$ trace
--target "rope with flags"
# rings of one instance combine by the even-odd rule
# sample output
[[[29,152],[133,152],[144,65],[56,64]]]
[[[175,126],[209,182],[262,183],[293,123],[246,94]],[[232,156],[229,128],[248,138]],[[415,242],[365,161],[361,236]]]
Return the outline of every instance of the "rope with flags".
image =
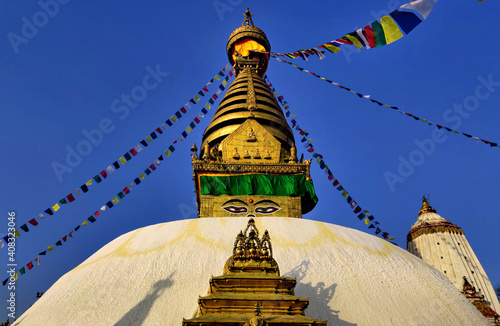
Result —
[[[186,107],[190,109],[189,103],[187,103],[168,119],[159,127],[149,135],[111,165],[71,193],[43,212],[51,216],[60,209],[63,205],[74,202],[77,198],[91,189],[90,185],[98,184],[108,177],[112,173],[134,157],[145,147],[154,140],[158,138],[158,134],[163,134],[163,130],[167,130],[167,125],[171,126],[187,113]],[[213,84],[214,79],[221,83],[198,114],[190,124],[164,153],[168,158],[175,149],[174,144],[184,139],[196,126],[215,102],[219,95],[224,91],[230,77],[234,76],[231,66],[227,64],[222,69],[207,85]],[[38,226],[39,221],[45,220],[45,215],[42,212],[22,225],[11,234],[17,239],[22,234],[19,229],[26,233],[29,232],[30,228]],[[196,94],[189,102],[199,103],[202,99]],[[208,87],[204,86],[203,91],[199,90],[198,94],[202,93],[204,97],[208,91]],[[8,244],[8,235],[3,238],[5,243]],[[0,249],[4,247],[4,243],[0,240]],[[161,154],[157,161],[163,160]],[[155,165],[151,164],[149,168],[153,169]],[[147,168],[143,173],[148,173]],[[223,72],[228,71],[227,75]]]
[[[296,68],[301,71],[314,76],[322,80],[358,96],[360,98],[369,99],[371,102],[383,107],[391,109],[411,118],[417,121],[423,122],[430,126],[435,126],[439,129],[444,129],[455,134],[460,135],[460,134],[477,142],[481,142],[492,147],[500,147],[499,143],[480,138],[457,130],[452,129],[446,126],[430,121],[430,120],[421,118],[415,115],[401,110],[397,107],[388,105],[381,102],[372,98],[371,99],[371,95],[366,95],[357,92],[347,87],[341,85],[337,83],[308,70],[298,66],[297,65],[282,59],[275,57],[274,58],[279,61],[288,64]]]
[[[321,61],[325,56],[325,49],[332,53],[336,53],[340,51],[342,46],[349,45],[353,45],[359,50],[363,47],[368,49],[378,47],[392,43],[408,34],[417,26],[427,18],[437,0],[412,0],[385,16],[362,28],[356,30],[332,41],[322,44],[312,48],[285,53],[267,52],[273,55],[282,56],[294,59],[299,57],[305,60],[311,55],[317,55]]]
[[[317,152],[312,143],[313,141],[309,138],[309,133],[301,128],[297,122],[297,117],[291,114],[290,108],[287,101],[286,102],[283,95],[279,95],[266,75],[265,78],[268,86],[286,113],[284,114],[289,120],[293,127],[302,137],[301,141],[306,149],[312,156],[321,169],[324,170],[328,180],[332,182],[333,187],[340,192],[341,196],[346,200],[348,204],[360,221],[367,225],[369,229],[372,229],[376,235],[380,234],[383,238],[392,242],[396,238],[390,237],[388,232],[384,232],[380,227],[380,224],[369,211],[362,209],[360,205],[357,203],[340,182],[333,174],[324,160],[324,156]]]
[[[43,251],[40,252],[37,256],[15,272],[13,277],[17,280],[20,275],[24,275],[27,271],[31,271],[35,265],[33,262],[40,266],[40,256],[45,256],[49,252],[54,251],[58,246],[62,246],[70,238],[74,237],[75,232],[79,230],[81,227],[85,227],[92,223],[96,222],[98,217],[105,212],[117,205],[123,199],[130,194],[132,189],[136,186],[142,183],[143,180],[158,168],[165,157],[169,157],[174,153],[175,149],[174,145],[184,140],[201,121],[211,108],[214,102],[207,102],[200,112],[189,124],[177,139],[151,164],[130,183],[113,197],[72,230],[53,244],[49,246]],[[219,94],[224,91],[230,76],[235,75],[229,66],[229,74],[223,79],[223,83],[218,88],[214,94]],[[9,237],[13,236],[16,238],[21,235],[17,229],[15,232],[7,234],[3,239],[8,245]],[[5,286],[8,282],[10,277],[1,282]],[[22,230],[28,232],[28,228]]]

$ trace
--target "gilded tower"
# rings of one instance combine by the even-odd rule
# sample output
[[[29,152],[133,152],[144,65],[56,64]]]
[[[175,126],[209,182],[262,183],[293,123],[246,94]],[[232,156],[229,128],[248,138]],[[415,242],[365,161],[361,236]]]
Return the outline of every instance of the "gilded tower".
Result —
[[[310,174],[310,161],[298,161],[293,134],[278,103],[263,78],[268,66],[270,45],[265,33],[254,25],[251,15],[247,9],[242,26],[233,31],[229,38],[226,49],[229,60],[235,70],[235,78],[221,102],[211,122],[204,132],[199,155],[195,144],[192,149],[192,160],[199,217],[247,216],[251,217],[268,215],[300,218],[304,214],[313,209],[317,201]]]
[[[459,291],[464,291],[464,277],[481,294],[489,306],[496,311],[500,311],[500,305],[492,285],[487,275],[467,240],[462,229],[458,226],[453,224],[448,220],[437,214],[435,209],[429,204],[424,196],[422,206],[418,214],[418,218],[416,222],[412,227],[407,237],[407,247],[408,251],[422,259],[437,269],[449,279]]]

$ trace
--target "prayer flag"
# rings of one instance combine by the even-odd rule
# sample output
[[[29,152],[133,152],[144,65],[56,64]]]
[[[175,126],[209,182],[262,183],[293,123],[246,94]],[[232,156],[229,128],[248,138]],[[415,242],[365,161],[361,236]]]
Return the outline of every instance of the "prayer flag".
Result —
[[[20,226],[21,229],[26,232],[29,232],[29,230],[26,224],[24,224]]]
[[[402,37],[403,37],[403,35],[396,23],[390,16],[386,15],[387,16],[384,16],[380,19],[385,35],[387,45],[397,40]]]
[[[139,178],[135,178],[134,181],[136,185],[140,184],[141,182]]]
[[[342,197],[346,198],[348,195],[349,194],[345,191],[342,192]]]
[[[103,178],[107,178],[107,172],[104,170],[100,172],[100,174]]]
[[[164,150],[164,154],[167,156],[165,157],[169,157],[171,154],[171,152],[167,150],[165,152]]]
[[[44,215],[43,214],[39,214],[38,213],[37,218],[42,219],[44,219]]]
[[[102,180],[99,175],[96,175],[94,178],[94,180],[98,183],[100,183]]]
[[[364,221],[364,222],[367,226],[370,222],[370,221],[367,217]]]
[[[53,251],[54,250],[54,246],[49,246],[48,248],[47,246],[47,251]]]
[[[176,149],[172,146],[174,145],[170,145],[168,149],[173,153],[175,150]]]
[[[124,157],[123,156],[119,158],[119,160],[122,165],[126,163],[126,161]]]
[[[88,224],[88,223],[89,222],[85,221],[80,225],[85,226],[89,225]]]
[[[112,202],[110,201],[109,200],[106,204],[106,205],[108,208],[112,208],[114,206]]]
[[[155,132],[154,131],[150,133],[150,135],[153,140],[158,138],[157,137],[157,136]]]
[[[189,109],[191,109],[191,107],[189,103],[186,103],[185,106],[186,107]]]
[[[386,44],[384,31],[381,24],[377,21],[376,21],[371,24],[373,30],[375,41],[375,46],[378,47]]]
[[[89,219],[88,220],[92,223],[93,223],[97,220],[92,216],[91,216],[87,218]]]
[[[20,275],[26,274],[25,273],[25,268],[23,267],[20,269],[19,270]]]
[[[151,168],[152,171],[156,170],[156,168],[154,164],[152,164],[148,167]]]
[[[66,234],[62,239],[65,243],[66,242],[67,236]]]
[[[178,119],[174,116],[176,115],[173,115],[169,118],[173,121],[176,122],[177,120]]]
[[[98,211],[97,211],[93,214],[97,217],[100,216],[100,212]]]
[[[425,20],[428,16],[437,0],[419,0],[415,1],[412,1],[407,3],[403,5],[399,8],[399,11],[406,11],[410,12],[417,13]]]
[[[196,124],[193,122],[191,122],[189,126],[192,130],[193,129],[196,127]]]
[[[122,199],[126,196],[125,195],[123,192],[119,192],[121,193],[118,193],[118,197],[121,199]]]
[[[68,203],[66,199],[67,198],[64,198],[60,200],[59,203],[62,204],[67,204]]]
[[[83,195],[82,194],[81,190],[82,189],[79,188],[75,189],[75,194],[79,196]]]
[[[137,153],[141,151],[142,151],[142,146],[141,148],[140,144],[138,144],[133,148],[135,149]]]
[[[127,161],[131,160],[132,156],[131,158],[130,152],[129,154],[128,152],[124,154],[124,156]]]
[[[146,146],[147,148],[148,144],[145,140],[141,140],[140,142],[145,148]]]
[[[60,208],[59,204],[57,203],[52,206],[52,210],[55,212],[59,210]]]
[[[112,200],[113,203],[116,204],[119,202],[118,198],[117,197],[113,197]]]
[[[152,141],[152,140],[150,136],[148,136],[145,138],[150,144]]]
[[[381,229],[377,227],[375,233],[375,234],[379,234],[381,231]]]
[[[200,96],[204,96],[204,93],[200,90],[198,93]]]
[[[140,179],[143,180],[144,180],[146,176],[145,175],[144,173],[141,173],[139,176]]]
[[[414,28],[422,22],[423,21],[414,14],[415,13],[409,12],[403,12],[396,10],[389,14],[398,24],[405,33],[406,34],[410,33]]]
[[[178,111],[176,111],[175,114],[178,119],[180,119],[182,116],[180,112]]]
[[[372,224],[370,224],[369,229],[374,228],[376,227]]]
[[[144,171],[146,174],[147,175],[151,174],[151,170],[150,172],[149,168],[148,168]]]
[[[34,260],[37,264],[38,265],[40,265],[40,258],[38,255]]]
[[[115,171],[115,170],[112,165],[111,165],[106,168],[106,169],[108,173],[111,173]]]
[[[73,237],[74,233],[74,231],[72,231],[68,233],[68,237]]]
[[[181,107],[180,111],[185,114],[187,112],[185,108],[183,107]]]
[[[53,211],[49,208],[44,211],[44,212],[48,213],[47,214],[52,216],[54,214]]]
[[[200,97],[197,95],[195,95],[194,98],[196,101],[197,102],[201,101],[200,100]]]
[[[361,209],[359,206],[354,209],[354,213],[356,213],[356,214],[360,212],[361,210]]]
[[[366,36],[366,38],[370,47],[373,48],[375,47],[375,40],[374,33],[372,27],[369,26],[371,25],[366,25],[364,28],[364,32]]]
[[[38,223],[34,218],[28,221],[28,222],[34,226],[37,226],[38,224]]]

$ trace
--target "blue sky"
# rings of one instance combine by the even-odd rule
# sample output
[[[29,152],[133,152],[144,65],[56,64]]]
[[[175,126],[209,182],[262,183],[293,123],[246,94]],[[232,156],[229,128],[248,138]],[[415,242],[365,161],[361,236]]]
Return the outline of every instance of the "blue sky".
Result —
[[[121,1],[119,5],[94,1],[69,1],[46,7],[52,14],[44,19],[40,2],[5,0],[0,2],[0,91],[1,105],[0,138],[2,185],[0,235],[6,235],[9,211],[16,211],[18,226],[25,223],[107,167],[159,126],[204,86],[227,62],[225,47],[229,34],[241,24],[246,7],[250,4],[255,24],[266,32],[274,52],[287,52],[311,47],[330,41],[367,24],[400,6],[406,1],[281,2],[229,0],[186,2],[149,1],[145,2]],[[493,284],[500,283],[498,252],[500,173],[498,166],[500,150],[448,132],[445,139],[432,139],[433,127],[372,103],[272,59],[269,65],[268,76],[278,92],[285,97],[300,126],[308,131],[317,151],[322,154],[333,173],[361,206],[371,212],[400,247],[406,248],[406,235],[417,217],[422,195],[430,194],[431,205],[444,217],[461,226]],[[294,60],[297,64],[359,92],[418,116],[500,144],[498,127],[500,95],[499,39],[495,32],[500,6],[499,2],[467,0],[455,2],[442,0],[437,3],[428,19],[407,36],[392,44],[375,49],[327,54],[326,59]],[[35,301],[36,292],[45,291],[58,279],[111,240],[131,230],[158,223],[196,217],[189,149],[194,141],[200,146],[201,136],[215,110],[211,110],[202,122],[164,163],[117,205],[41,260],[41,264],[21,277],[17,284],[18,315]],[[72,230],[133,180],[174,141],[202,108],[198,103],[184,117],[137,156],[88,193],[17,238],[16,259],[20,265],[27,263]],[[366,231],[370,231],[357,218],[317,165],[313,164],[312,171],[319,202],[315,210],[303,217]],[[157,83],[126,114],[113,108],[142,83],[151,70],[162,71]],[[99,127],[105,131],[81,159],[72,163],[71,171],[57,177],[53,164],[68,164],[66,156]],[[9,40],[9,33],[28,36],[15,47]],[[8,256],[5,248],[0,251],[1,270],[5,270]],[[388,174],[399,177],[396,182],[387,182]],[[35,20],[38,25],[35,29],[23,26]],[[6,288],[0,288],[0,297],[7,298]],[[6,317],[6,312],[0,309],[0,319]]]

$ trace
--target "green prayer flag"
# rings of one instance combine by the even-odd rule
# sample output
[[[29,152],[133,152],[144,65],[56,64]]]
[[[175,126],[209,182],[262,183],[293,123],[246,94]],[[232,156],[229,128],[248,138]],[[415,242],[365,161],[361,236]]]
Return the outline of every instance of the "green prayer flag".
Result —
[[[385,34],[381,24],[377,21],[376,21],[371,24],[373,30],[375,41],[375,46],[378,47],[386,44]]]
[[[23,267],[20,269],[19,270],[20,275],[26,274],[25,273],[25,267]]]
[[[66,199],[67,198],[64,198],[60,200],[59,203],[63,204],[67,204],[68,203]]]
[[[118,195],[119,198],[121,199],[125,197],[125,194],[122,192],[121,191]]]

